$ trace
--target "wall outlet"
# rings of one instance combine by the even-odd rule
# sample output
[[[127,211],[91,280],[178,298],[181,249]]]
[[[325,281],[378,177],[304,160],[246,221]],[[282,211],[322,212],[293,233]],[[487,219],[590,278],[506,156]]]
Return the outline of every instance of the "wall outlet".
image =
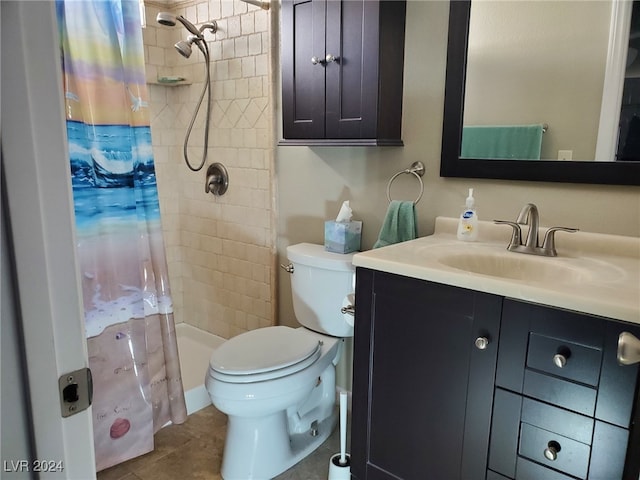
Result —
[[[572,160],[573,151],[571,150],[559,150],[558,153],[558,160]]]

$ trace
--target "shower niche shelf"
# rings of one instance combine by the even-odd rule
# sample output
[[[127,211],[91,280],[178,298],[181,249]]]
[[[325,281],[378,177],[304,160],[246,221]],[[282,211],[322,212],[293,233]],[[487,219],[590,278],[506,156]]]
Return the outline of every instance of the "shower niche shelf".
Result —
[[[154,85],[158,85],[172,87],[186,85],[190,85],[193,83],[186,78],[182,77],[172,77],[166,76],[168,77],[160,77],[155,80],[147,81],[148,84]]]

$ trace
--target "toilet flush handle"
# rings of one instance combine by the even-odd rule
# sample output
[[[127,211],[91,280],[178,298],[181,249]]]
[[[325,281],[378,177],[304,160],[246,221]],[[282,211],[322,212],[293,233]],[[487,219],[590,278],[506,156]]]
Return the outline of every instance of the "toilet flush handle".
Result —
[[[284,269],[287,272],[293,274],[294,272],[294,267],[291,263],[287,265],[281,264],[280,263],[280,267]]]
[[[355,316],[355,305],[348,305],[346,306],[341,308],[341,313],[344,314],[348,314],[354,316]]]

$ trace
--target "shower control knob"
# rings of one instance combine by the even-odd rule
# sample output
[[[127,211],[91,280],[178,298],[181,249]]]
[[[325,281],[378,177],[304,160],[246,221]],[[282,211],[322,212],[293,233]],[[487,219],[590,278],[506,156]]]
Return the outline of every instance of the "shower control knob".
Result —
[[[489,343],[490,343],[488,338],[486,337],[478,337],[474,342],[476,347],[480,350],[484,350],[488,347]]]

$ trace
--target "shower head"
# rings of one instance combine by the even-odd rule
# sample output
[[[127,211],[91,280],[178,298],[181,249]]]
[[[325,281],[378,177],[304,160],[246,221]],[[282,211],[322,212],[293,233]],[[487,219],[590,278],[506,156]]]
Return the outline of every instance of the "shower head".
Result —
[[[180,54],[186,58],[189,58],[192,52],[191,44],[196,43],[200,48],[200,41],[202,40],[201,36],[197,35],[189,35],[186,40],[182,40],[176,43],[174,47]]]
[[[189,21],[180,15],[176,16],[168,12],[159,12],[157,15],[156,20],[159,24],[167,26],[176,26],[176,20],[180,22],[192,35],[200,36],[201,32]]]
[[[175,49],[185,58],[189,58],[192,52],[191,44],[187,41],[183,40],[181,40],[174,45]]]
[[[205,57],[205,61],[208,62],[209,60],[209,54],[207,46],[202,36],[189,35],[186,40],[182,40],[174,44],[174,48],[185,58],[189,58],[192,52],[192,44],[196,44]]]
[[[166,12],[159,12],[157,15],[156,20],[159,24],[167,26],[175,26],[176,22],[175,17],[173,14]]]

